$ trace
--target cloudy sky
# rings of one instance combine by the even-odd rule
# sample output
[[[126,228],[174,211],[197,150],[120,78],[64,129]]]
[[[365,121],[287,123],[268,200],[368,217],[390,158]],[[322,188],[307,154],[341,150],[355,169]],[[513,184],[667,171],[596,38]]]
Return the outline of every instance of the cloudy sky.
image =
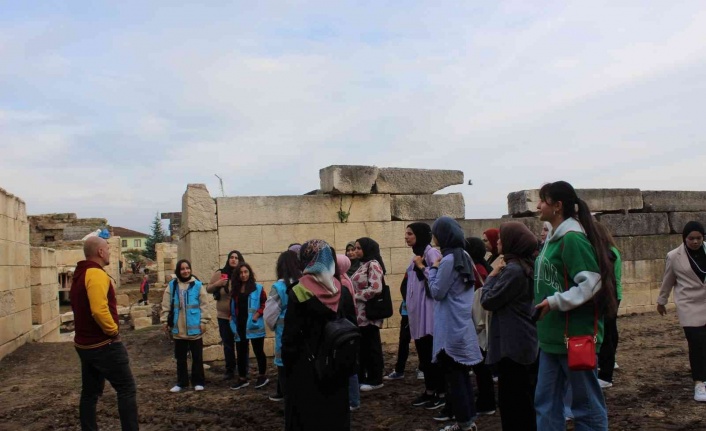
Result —
[[[319,187],[318,169],[334,164],[460,169],[474,185],[448,188],[465,193],[467,218],[498,217],[506,212],[506,194],[563,178],[578,187],[705,190],[706,2],[696,1],[381,1],[248,1],[236,2],[120,1],[0,1],[0,186],[26,200],[28,213],[75,212],[81,217],[106,217],[112,225],[147,231],[156,212],[179,211],[186,183],[206,183],[213,196],[220,194],[216,174],[223,178],[226,195],[298,195]]]

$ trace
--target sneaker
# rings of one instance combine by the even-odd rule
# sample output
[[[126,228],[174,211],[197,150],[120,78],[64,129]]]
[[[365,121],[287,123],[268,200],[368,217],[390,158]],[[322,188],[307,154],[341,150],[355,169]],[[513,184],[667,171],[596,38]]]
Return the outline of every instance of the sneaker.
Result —
[[[404,379],[404,373],[398,373],[395,371],[383,377],[384,380],[395,380]]]
[[[426,394],[428,393],[424,392],[422,394],[415,399],[412,403],[413,406],[424,406],[436,398],[435,395],[431,394]]]
[[[255,389],[259,389],[269,383],[270,383],[270,379],[264,376],[260,376],[257,379],[256,383],[255,381]]]
[[[356,411],[360,409],[360,405],[355,406],[351,405],[350,404],[349,408],[351,412],[352,412]]]
[[[613,386],[612,382],[605,381],[601,379],[598,379],[598,382],[601,388],[601,389],[605,389],[609,388]]]
[[[372,391],[383,387],[385,385],[381,383],[381,384],[376,385],[364,384],[360,385],[360,391],[365,392]]]
[[[234,390],[238,390],[249,386],[249,382],[247,380],[243,379],[244,380],[238,380],[235,384],[230,387],[230,389]]]
[[[477,431],[478,429],[475,423],[471,423],[468,427],[464,427],[462,428],[459,424],[455,424],[449,425],[439,430],[440,431]]]
[[[494,383],[498,383],[498,378],[497,376],[493,376],[493,378],[492,378]]]
[[[204,386],[200,385],[195,385],[194,388],[195,391],[202,391],[204,390]]]
[[[617,362],[615,362],[614,365],[614,370],[618,370],[620,368]]]
[[[702,382],[695,385],[695,391],[694,400],[697,401],[702,402],[706,402],[706,388],[705,384]]]
[[[454,415],[449,411],[445,408],[441,410],[439,414],[436,415],[432,418],[436,421],[443,422],[448,421],[454,419]]]
[[[170,389],[170,392],[175,393],[177,393],[181,391],[182,390],[181,386],[177,385],[176,385]]]
[[[417,380],[424,380],[424,372],[420,371],[422,370],[417,370],[416,372],[416,376]]]
[[[487,416],[494,415],[496,411],[497,410],[488,410],[484,411],[478,411],[477,414],[481,416]]]
[[[269,400],[278,402],[284,400],[284,396],[281,394],[277,393],[268,397],[269,399]]]
[[[446,403],[445,397],[443,397],[433,396],[432,400],[429,401],[424,407],[425,409],[430,410],[435,410],[443,407],[447,404]]]

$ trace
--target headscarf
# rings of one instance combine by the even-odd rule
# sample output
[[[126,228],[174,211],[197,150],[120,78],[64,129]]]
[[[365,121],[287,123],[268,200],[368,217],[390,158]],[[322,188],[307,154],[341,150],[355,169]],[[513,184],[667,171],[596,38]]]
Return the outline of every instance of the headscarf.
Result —
[[[333,311],[337,311],[340,297],[340,282],[334,278],[335,270],[335,263],[333,253],[331,247],[323,240],[314,239],[308,241],[303,244],[300,250],[299,258],[303,268],[303,275],[299,281],[302,285],[315,295],[322,303]]]
[[[351,265],[350,259],[345,255],[341,254],[337,254],[336,259],[341,280],[341,284],[347,287],[353,297],[354,297],[354,293],[351,280],[346,272],[350,269]]]
[[[706,251],[703,246],[696,250],[691,250],[686,243],[686,239],[689,234],[693,232],[698,232],[704,235],[704,227],[699,221],[689,221],[684,227],[682,234],[685,249],[687,253],[691,267],[697,277],[703,282],[706,280]]]
[[[356,240],[360,245],[363,252],[363,257],[359,259],[361,262],[365,263],[373,260],[377,261],[380,265],[385,275],[386,269],[384,263],[380,254],[380,249],[379,245],[376,241],[372,239],[367,237],[363,237]]]
[[[473,237],[468,237],[465,241],[465,245],[464,249],[471,257],[475,265],[476,264],[481,264],[487,271],[489,274],[492,270],[492,267],[488,263],[485,258],[487,252],[484,244],[481,238]]]
[[[491,253],[495,258],[499,254],[498,251],[497,244],[499,236],[499,229],[495,228],[491,228],[484,231],[483,233],[487,238],[491,245]]]
[[[469,255],[465,253],[464,248],[465,239],[463,230],[457,221],[447,216],[442,216],[435,221],[432,227],[432,233],[436,239],[441,249],[442,255],[445,256],[452,254],[454,259],[454,269],[460,273],[465,280],[468,289],[474,285],[473,264]]]
[[[288,248],[289,251],[293,251],[294,252],[298,255],[301,248],[301,244],[296,243],[292,243]]]
[[[346,272],[346,273],[349,277],[353,275],[357,270],[360,267],[361,263],[358,259],[350,259],[349,257],[350,263],[350,267]],[[351,246],[355,249],[355,241],[350,241],[346,246],[346,253],[347,251],[349,246]]]
[[[532,276],[534,263],[532,258],[537,246],[537,240],[535,234],[530,231],[524,223],[516,222],[506,222],[500,225],[499,235],[502,242],[504,260],[508,262],[512,260],[517,260],[523,268],[528,277]]]
[[[418,222],[407,225],[407,228],[411,229],[414,234],[416,238],[415,246],[412,246],[413,251],[416,256],[423,256],[427,246],[431,243],[432,235],[430,226],[426,223]]]

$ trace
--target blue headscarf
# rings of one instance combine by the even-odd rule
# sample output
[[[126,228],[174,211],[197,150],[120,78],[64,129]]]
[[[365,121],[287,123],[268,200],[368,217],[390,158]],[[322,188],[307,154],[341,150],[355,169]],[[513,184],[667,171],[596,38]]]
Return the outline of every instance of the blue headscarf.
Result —
[[[458,271],[462,276],[468,288],[474,285],[473,264],[469,256],[464,250],[465,240],[463,230],[457,221],[447,216],[442,216],[435,221],[432,227],[432,233],[441,249],[442,255],[445,256],[452,254],[454,258],[454,270]]]
[[[334,280],[335,268],[335,257],[330,246],[325,241],[313,239],[304,243],[300,248],[299,257],[301,263],[304,268],[303,274],[312,276],[315,280],[333,294],[337,293],[338,289]]]

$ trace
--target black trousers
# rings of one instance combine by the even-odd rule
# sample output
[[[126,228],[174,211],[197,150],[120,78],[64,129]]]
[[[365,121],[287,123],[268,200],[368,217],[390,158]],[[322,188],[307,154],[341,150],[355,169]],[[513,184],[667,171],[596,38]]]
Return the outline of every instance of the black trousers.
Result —
[[[177,383],[180,387],[184,388],[189,386],[189,377],[187,361],[187,352],[191,352],[192,363],[191,372],[191,382],[194,386],[199,385],[203,386],[205,382],[203,362],[203,340],[201,338],[194,340],[174,339],[174,347],[175,357],[177,364]]]
[[[432,363],[433,342],[433,338],[430,334],[414,341],[419,360],[419,368],[424,374],[425,388],[427,392],[432,392],[438,394],[446,394],[446,386],[443,374],[438,364]]]
[[[610,318],[606,317],[604,319],[604,337],[601,349],[598,354],[598,368],[599,366],[598,378],[608,382],[613,382],[613,374],[616,354],[619,338],[617,323],[617,317]],[[619,300],[618,305],[619,307],[620,301]]]
[[[379,328],[372,324],[360,327],[361,333],[360,365],[359,380],[361,384],[378,385],[382,383],[384,364],[380,334]]]
[[[503,431],[512,431],[519,430],[536,431],[536,420],[534,404],[535,378],[533,374],[534,370],[533,365],[526,365],[520,364],[508,358],[503,358],[498,364],[498,400]]]
[[[492,371],[488,365],[484,361],[473,366],[473,370],[476,377],[476,381],[478,389],[478,396],[476,402],[476,409],[480,412],[488,412],[496,409],[495,394],[494,384]],[[481,350],[485,359],[487,352],[485,351]]]
[[[231,329],[229,320],[218,318],[219,333],[222,341],[225,360],[226,374],[233,374],[235,370],[236,366],[235,344],[234,339],[234,335]]]
[[[404,315],[406,316],[402,316],[400,326],[398,350],[397,357],[397,361],[395,367],[395,371],[400,374],[403,374],[405,372],[406,364],[409,354],[409,346],[411,339],[408,316]]]
[[[684,331],[687,339],[689,351],[689,358],[693,381],[706,381],[706,326],[702,326],[700,327],[684,327]]]
[[[277,366],[278,370],[277,387],[277,394],[281,395],[285,395],[286,391],[286,378],[285,371],[283,366]]]
[[[444,375],[448,389],[446,397],[447,409],[454,414],[457,422],[462,424],[470,421],[475,418],[476,414],[474,403],[474,393],[469,373],[472,367],[458,363],[442,350],[438,356],[438,360]]]
[[[249,345],[251,342],[257,361],[259,374],[263,376],[266,372],[267,363],[264,351],[264,337],[261,338],[247,339],[245,326],[237,328],[240,341],[235,343],[237,352],[237,361],[238,373],[240,378],[246,378],[248,374],[249,350]]]

